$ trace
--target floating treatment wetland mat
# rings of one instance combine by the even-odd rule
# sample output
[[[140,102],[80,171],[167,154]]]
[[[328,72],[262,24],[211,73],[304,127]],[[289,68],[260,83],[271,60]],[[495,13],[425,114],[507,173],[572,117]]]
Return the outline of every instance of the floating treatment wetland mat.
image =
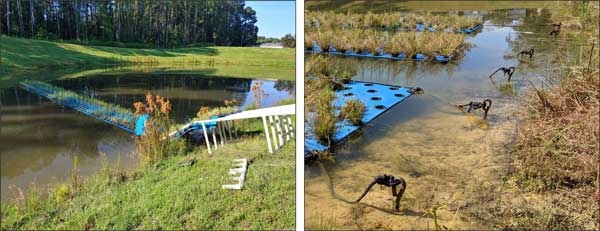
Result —
[[[79,95],[77,93],[45,83],[36,81],[25,81],[20,83],[20,87],[28,91],[44,97],[60,105],[68,107],[92,117],[120,128],[128,132],[133,133],[136,117],[133,113],[121,107],[87,97]]]
[[[365,104],[365,112],[361,120],[364,125],[368,123],[391,108],[411,95],[410,88],[390,85],[356,81],[352,81],[344,85],[344,89],[335,92],[336,99],[332,102],[335,108],[335,113],[337,117],[346,101],[358,99]],[[313,133],[310,125],[311,121],[314,117],[314,113],[308,113],[305,125],[305,157],[309,157],[314,155],[314,153],[322,152],[327,150],[331,147],[321,144]],[[332,146],[341,142],[351,134],[357,131],[362,126],[357,126],[352,124],[346,120],[336,122],[335,127],[335,132],[333,136]]]

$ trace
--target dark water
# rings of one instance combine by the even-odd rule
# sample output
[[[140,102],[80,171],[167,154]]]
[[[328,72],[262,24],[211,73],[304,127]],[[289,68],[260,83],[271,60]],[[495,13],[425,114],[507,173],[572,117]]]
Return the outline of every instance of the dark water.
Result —
[[[131,168],[136,165],[137,159],[134,154],[135,147],[132,135],[120,129],[94,119],[76,111],[62,107],[44,98],[15,87],[0,90],[0,132],[1,186],[2,200],[13,197],[17,191],[9,188],[20,187],[25,194],[32,184],[42,188],[46,185],[64,181],[69,178],[73,163],[72,156],[79,156],[79,175],[85,176],[98,171],[102,166],[102,156],[106,156],[110,166],[114,168],[118,161],[122,168]],[[278,101],[295,97],[295,81],[275,81],[234,78],[222,78],[191,75],[163,75],[129,74],[126,75],[102,75],[54,81],[51,84],[133,110],[133,102],[145,100],[145,95],[147,91],[167,97],[173,106],[172,117],[177,123],[183,123],[194,117],[201,106],[223,106],[226,99],[236,99],[241,103],[241,107],[257,103],[250,86],[260,81],[265,94],[259,103],[261,107],[273,106]]]
[[[326,162],[327,173],[332,180],[330,183],[317,166],[305,166],[305,222],[309,228],[328,228],[323,223],[333,223],[330,227],[352,229],[359,227],[368,229],[382,227],[393,229],[428,229],[432,227],[432,219],[423,219],[419,212],[438,204],[449,203],[456,198],[469,201],[469,207],[476,207],[481,185],[492,184],[498,187],[510,157],[507,146],[514,137],[517,122],[514,114],[519,110],[525,110],[521,97],[530,86],[529,81],[539,86],[560,67],[560,58],[565,61],[579,57],[582,42],[561,37],[555,39],[547,35],[551,29],[548,11],[534,9],[516,9],[495,11],[463,12],[459,14],[471,17],[480,17],[485,23],[483,30],[466,37],[471,46],[460,59],[447,64],[378,60],[363,58],[343,58],[347,64],[358,68],[358,74],[352,79],[363,81],[424,88],[425,95],[413,95],[375,120],[335,150],[335,163]],[[397,217],[385,211],[393,206],[389,190],[373,190],[364,200],[365,204],[372,205],[374,209],[346,203],[331,196],[331,186],[338,196],[347,200],[355,200],[376,175],[389,174],[405,178],[409,187],[403,199],[403,206],[408,209]],[[466,115],[453,106],[491,98],[493,102],[487,124],[481,120],[482,112]],[[438,211],[438,219],[444,224],[455,223],[451,228],[481,227],[467,219],[454,222],[452,213],[445,210]],[[500,67],[517,67],[510,83],[500,71],[490,80],[489,75]],[[531,60],[527,57],[516,57],[517,52],[535,47],[535,54]]]

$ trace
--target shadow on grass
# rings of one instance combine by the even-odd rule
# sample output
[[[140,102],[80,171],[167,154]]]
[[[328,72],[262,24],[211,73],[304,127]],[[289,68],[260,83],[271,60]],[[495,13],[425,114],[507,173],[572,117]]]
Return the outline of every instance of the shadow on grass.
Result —
[[[16,69],[27,70],[49,68],[64,68],[65,66],[80,67],[86,67],[86,69],[93,69],[108,65],[114,65],[118,64],[123,65],[131,64],[131,62],[123,59],[129,56],[143,56],[174,57],[190,55],[194,55],[215,56],[219,54],[217,49],[209,47],[184,48],[180,49],[142,49],[126,48],[80,45],[69,43],[58,43],[40,40],[27,39],[5,36],[1,36],[2,43],[0,47],[1,53],[1,76],[8,74]]]
[[[172,57],[183,56],[189,54],[198,55],[215,56],[219,54],[218,50],[214,48],[208,47],[187,48],[165,49],[133,49],[113,47],[91,46],[95,49],[106,52],[121,56],[149,56],[168,57]]]

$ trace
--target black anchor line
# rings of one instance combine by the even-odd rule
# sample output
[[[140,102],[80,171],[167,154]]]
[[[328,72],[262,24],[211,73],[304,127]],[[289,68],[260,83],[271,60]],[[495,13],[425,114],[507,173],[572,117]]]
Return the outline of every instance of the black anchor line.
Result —
[[[375,184],[378,184],[382,186],[391,187],[392,189],[392,196],[395,197],[394,209],[399,212],[400,201],[406,188],[406,183],[404,179],[400,177],[396,178],[391,175],[384,174],[376,177],[366,188],[362,194],[358,199],[353,202],[357,203],[360,202],[366,195]],[[399,184],[400,185],[399,192],[398,189]]]
[[[472,110],[484,109],[484,114],[483,118],[484,120],[487,119],[488,112],[492,104],[492,103],[491,99],[486,99],[482,102],[476,102],[472,101],[466,104],[462,105],[457,105],[457,106],[462,108],[465,107],[469,107],[467,111],[468,112],[470,112]]]
[[[502,70],[504,75],[504,76],[508,75],[508,82],[510,82],[512,76],[515,70],[515,67],[502,67],[500,68],[499,68],[488,77],[491,78],[492,78],[494,74],[498,73],[497,72]]]
[[[532,48],[528,49],[530,50],[524,50],[520,52],[519,52],[517,56],[519,57],[523,55],[529,55],[530,60],[531,59],[534,53],[534,49]]]

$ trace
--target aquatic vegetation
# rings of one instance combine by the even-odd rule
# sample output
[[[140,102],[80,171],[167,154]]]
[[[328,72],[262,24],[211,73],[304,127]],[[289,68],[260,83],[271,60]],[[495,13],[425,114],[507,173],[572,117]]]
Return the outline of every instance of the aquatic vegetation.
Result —
[[[27,89],[37,91],[42,94],[61,104],[90,114],[100,119],[124,126],[130,129],[135,128],[135,115],[129,110],[113,104],[110,104],[100,100],[78,94],[74,92],[39,81],[30,81],[29,80],[21,82],[21,85]]]
[[[361,124],[361,120],[363,116],[366,109],[365,104],[361,101],[356,99],[354,100],[350,100],[345,103],[340,112],[340,118],[347,119],[351,124],[355,125],[359,125]]]
[[[418,53],[422,53],[429,57],[436,55],[443,55],[447,56],[452,55],[461,51],[461,47],[466,46],[465,34],[455,33],[431,33],[413,32],[391,33],[383,33],[379,31],[370,29],[362,29],[360,30],[334,30],[326,32],[315,32],[316,34],[309,32],[306,33],[306,38],[315,37],[319,37],[318,44],[324,43],[333,46],[337,52],[345,52],[351,50],[356,53],[360,54],[364,52],[368,52],[374,55],[392,54],[396,58],[399,53],[405,53],[409,58]]]
[[[311,120],[312,124],[311,129],[312,127],[313,132],[319,141],[324,144],[330,146],[333,141],[333,134],[335,134],[335,123],[339,120],[335,115],[335,111],[333,106],[331,102],[336,99],[331,85],[324,85],[326,86],[319,91],[315,93],[319,94],[316,97],[317,100],[313,106],[314,114],[314,118]]]
[[[455,15],[439,15],[428,12],[423,15],[413,13],[399,12],[394,12],[374,13],[370,11],[366,13],[337,13],[330,11],[307,11],[304,18],[314,23],[305,25],[307,29],[316,28],[328,30],[343,29],[383,29],[388,30],[400,28],[406,29],[415,30],[417,24],[424,24],[424,26],[434,26],[437,30],[449,28],[459,28],[464,29],[483,23],[478,19]]]
[[[236,106],[224,106],[212,108],[202,106],[198,112],[197,115],[197,119],[202,120],[207,120],[211,119],[212,116],[223,116],[231,114],[237,112],[239,112],[239,108]]]

